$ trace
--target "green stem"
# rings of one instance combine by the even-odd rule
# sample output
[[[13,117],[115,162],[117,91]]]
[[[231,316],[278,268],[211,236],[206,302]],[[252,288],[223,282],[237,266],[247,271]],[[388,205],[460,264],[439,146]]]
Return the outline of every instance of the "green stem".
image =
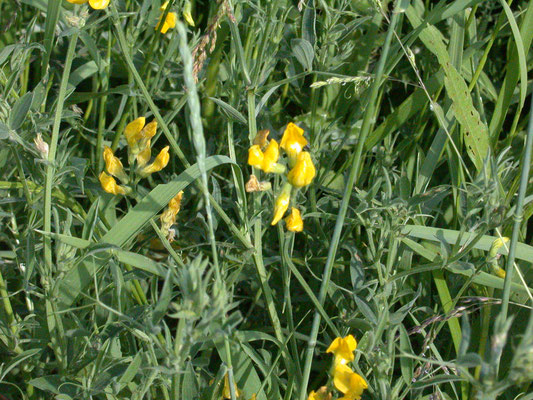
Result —
[[[513,216],[514,224],[509,249],[509,253],[506,265],[506,270],[500,315],[500,323],[504,323],[507,317],[510,295],[514,269],[514,264],[516,248],[519,238],[520,231],[523,218],[523,205],[528,185],[528,179],[531,160],[531,155],[533,144],[533,102],[532,100],[529,118],[529,125],[526,140],[523,158],[521,164],[522,165],[520,183],[515,211]]]
[[[362,153],[366,139],[371,127],[379,89],[383,79],[383,73],[391,42],[399,14],[394,11],[391,20],[387,33],[381,56],[376,71],[375,77],[367,104],[357,145],[356,150],[351,159],[351,167],[340,208],[337,218],[325,266],[321,285],[318,298],[321,305],[323,305],[326,297],[333,266],[350,198],[352,193],[356,177],[358,176],[362,160]],[[305,400],[307,396],[307,388],[320,324],[321,316],[319,312],[315,310],[311,331],[308,342],[304,366],[303,379],[299,399]]]
[[[55,162],[60,126],[66,91],[75,50],[79,33],[75,32],[71,37],[66,57],[62,78],[60,85],[54,120],[46,170],[44,204],[44,224],[43,222],[44,231],[51,232],[51,207],[52,189],[55,172]],[[52,257],[51,238],[47,234],[44,238],[44,250],[45,266],[49,275],[52,270]]]

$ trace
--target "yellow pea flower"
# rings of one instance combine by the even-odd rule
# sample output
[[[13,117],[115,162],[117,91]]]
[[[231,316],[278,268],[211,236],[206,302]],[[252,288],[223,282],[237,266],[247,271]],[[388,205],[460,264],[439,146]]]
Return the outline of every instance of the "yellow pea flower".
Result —
[[[108,7],[110,0],[66,0],[69,2],[73,4],[83,4],[87,2],[88,1],[90,6],[94,9],[104,9]]]
[[[298,155],[308,143],[308,142],[303,135],[304,130],[299,127],[292,122],[287,125],[285,130],[280,143],[280,147],[288,154],[291,166],[295,164],[297,160]]]
[[[303,230],[303,221],[299,209],[292,207],[291,209],[291,213],[286,219],[285,217],[286,226],[289,231],[296,232],[302,232]]]
[[[345,395],[338,400],[360,400],[363,392],[368,386],[365,380],[358,374],[354,372],[347,366],[343,364],[339,364],[335,367],[334,376],[334,380],[333,378],[335,388]]]
[[[161,230],[171,238],[172,236],[169,231],[171,227],[176,221],[176,217],[181,207],[181,203],[183,195],[183,191],[181,191],[172,199],[171,199],[167,207],[160,217],[161,225]]]
[[[128,183],[129,179],[123,168],[121,161],[114,155],[112,150],[108,146],[104,146],[103,158],[104,158],[106,170],[107,170],[109,174],[118,178],[124,183]]]
[[[281,192],[276,199],[275,203],[273,219],[271,223],[272,226],[276,225],[281,219],[287,210],[290,202],[291,187],[289,184],[285,184]]]
[[[296,163],[289,173],[287,177],[289,182],[294,186],[298,188],[305,186],[310,184],[316,174],[315,166],[314,165],[309,152],[302,151],[298,154]]]
[[[338,337],[332,342],[326,351],[326,353],[333,353],[335,356],[335,364],[344,364],[355,359],[354,352],[357,347],[357,342],[353,335],[349,335],[343,338]]]
[[[192,27],[196,26],[195,25],[195,23],[192,17],[191,12],[191,5],[190,1],[186,1],[183,9],[182,14],[187,23]]]
[[[129,188],[121,186],[117,184],[115,179],[111,176],[102,171],[99,177],[100,182],[103,190],[109,193],[116,195],[124,195],[132,191]]]
[[[139,152],[137,155],[137,162],[140,167],[144,166],[150,159],[151,155],[151,138],[156,135],[157,127],[157,121],[152,121],[144,126],[138,135],[139,138],[137,142],[137,149]]]
[[[285,171],[285,167],[282,165],[277,163],[279,156],[279,145],[275,140],[271,140],[266,148],[265,152],[262,151],[260,145],[254,145],[249,148],[248,164],[260,169],[267,173],[282,173]]]
[[[331,400],[332,398],[332,394],[328,392],[328,388],[326,386],[322,386],[317,392],[313,391],[311,391],[309,395],[307,400]]]
[[[128,143],[130,150],[133,154],[138,154],[138,147],[137,142],[142,138],[141,133],[145,124],[145,117],[140,117],[129,123],[125,128],[124,134]]]
[[[159,172],[160,171],[167,166],[170,157],[169,154],[169,146],[165,146],[167,147],[163,148],[156,158],[153,163],[144,167],[140,171],[140,175],[144,177],[149,175],[155,172]]]
[[[156,26],[155,30],[160,30],[162,34],[165,34],[168,30],[169,29],[174,28],[176,25],[177,15],[173,12],[168,12],[164,22],[162,24],[161,21],[164,13],[167,7],[169,2],[167,1],[159,8],[162,13],[159,18],[158,24]]]
[[[228,373],[226,373],[224,379],[223,398],[226,399],[231,399],[231,398]],[[239,389],[238,388],[236,383],[234,383],[234,385],[236,397],[240,397],[241,395],[241,393]]]

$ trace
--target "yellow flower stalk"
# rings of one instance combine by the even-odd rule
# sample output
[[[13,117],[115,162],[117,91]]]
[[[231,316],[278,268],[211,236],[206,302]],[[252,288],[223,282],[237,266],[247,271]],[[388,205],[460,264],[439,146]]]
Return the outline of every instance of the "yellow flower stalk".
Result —
[[[162,149],[152,164],[145,166],[140,170],[139,174],[144,177],[145,177],[155,172],[159,172],[160,171],[167,166],[170,157],[169,154],[169,146]]]
[[[317,392],[313,391],[311,391],[309,395],[307,400],[330,400],[332,399],[332,395],[328,390],[327,386],[322,386]]]
[[[287,177],[289,182],[294,186],[298,188],[309,185],[315,176],[316,174],[315,166],[314,165],[309,152],[302,151],[298,154],[296,163],[293,168],[289,172]]]
[[[110,0],[66,0],[69,2],[73,4],[83,4],[89,2],[89,5],[94,9],[104,9],[108,7]]]
[[[181,203],[183,195],[183,191],[181,191],[172,199],[171,199],[167,207],[160,217],[161,225],[161,230],[166,234],[170,242],[174,235],[170,229],[172,225],[176,223],[176,217],[181,207]]]
[[[357,347],[357,342],[353,335],[349,335],[343,338],[338,337],[332,342],[326,351],[326,353],[333,353],[335,357],[335,365],[340,364],[345,364],[355,359],[354,352]]]
[[[169,2],[167,1],[160,7],[160,11],[162,12],[159,18],[159,20],[156,26],[155,30],[160,30],[162,34],[165,34],[168,30],[169,29],[174,28],[176,25],[177,15],[173,12],[168,12],[164,22],[162,24],[161,22],[162,18],[167,7]]]
[[[368,386],[365,380],[358,374],[354,372],[347,366],[343,364],[339,364],[335,367],[333,380],[335,388],[345,395],[338,400],[360,400],[363,392]]]
[[[115,179],[111,176],[102,171],[99,177],[100,182],[103,190],[109,193],[116,195],[124,195],[132,191],[129,188],[118,185]]]
[[[299,209],[292,207],[291,210],[291,214],[286,218],[285,219],[287,230],[294,232],[302,232],[303,230],[303,221]]]
[[[273,219],[271,223],[272,226],[276,225],[281,219],[287,210],[290,202],[291,187],[289,184],[285,184],[281,192],[278,196],[275,202],[274,214]]]
[[[293,166],[297,161],[297,157],[298,155],[308,143],[308,142],[303,135],[304,130],[299,127],[292,122],[287,125],[285,130],[280,143],[280,147],[286,152],[289,157],[290,165]]]
[[[231,398],[228,373],[226,373],[224,379],[223,398],[226,399],[231,399]],[[236,397],[240,397],[241,395],[241,393],[236,384],[235,382],[234,385]]]
[[[254,145],[250,147],[249,151],[248,164],[255,167],[260,169],[267,173],[282,173],[285,171],[285,167],[282,165],[277,163],[279,156],[279,145],[275,140],[271,140],[266,148],[265,152],[262,151],[260,145]]]
[[[104,158],[106,170],[113,176],[119,179],[123,182],[127,184],[129,181],[129,179],[123,168],[121,161],[114,155],[112,150],[108,146],[104,146],[103,158]]]

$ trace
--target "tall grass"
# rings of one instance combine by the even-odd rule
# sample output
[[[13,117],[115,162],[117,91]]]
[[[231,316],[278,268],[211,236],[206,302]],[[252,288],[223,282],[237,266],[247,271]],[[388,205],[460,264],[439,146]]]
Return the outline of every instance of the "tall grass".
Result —
[[[0,4],[0,398],[32,400],[105,399],[304,399],[324,386],[322,399],[359,398],[354,394],[343,396],[328,347],[335,338],[353,335],[358,342],[351,368],[367,382],[361,399],[533,399],[533,276],[531,154],[533,143],[533,106],[531,99],[533,12],[532,1],[238,0],[172,0],[162,12],[160,0],[112,0],[104,10],[57,0],[15,0]],[[274,206],[288,175],[265,173],[248,165],[248,150],[266,130],[278,143],[290,121],[302,128],[317,172],[310,185],[291,191],[291,205],[302,211],[304,231],[290,232],[286,221],[271,227]],[[153,158],[168,145],[171,160],[165,168],[142,179],[127,164],[132,149],[123,132],[139,116],[159,124],[151,143]],[[104,146],[109,146],[127,169],[132,192],[127,196],[105,193],[98,179],[105,167]],[[172,232],[161,229],[160,214],[182,189],[183,201]],[[177,23],[164,34],[155,27],[173,14]],[[252,173],[265,190],[250,192]]]

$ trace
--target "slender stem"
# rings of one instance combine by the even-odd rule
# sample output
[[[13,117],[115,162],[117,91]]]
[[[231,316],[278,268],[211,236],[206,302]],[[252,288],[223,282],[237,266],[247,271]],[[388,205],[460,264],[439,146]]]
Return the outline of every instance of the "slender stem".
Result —
[[[60,126],[66,91],[75,50],[79,33],[75,32],[72,36],[68,47],[62,79],[60,84],[58,98],[56,108],[50,145],[49,147],[48,162],[46,169],[44,204],[44,220],[43,227],[45,232],[51,232],[51,207],[52,189],[55,172],[55,162]],[[51,237],[48,235],[44,235],[44,251],[45,265],[49,275],[52,270],[52,258]]]
[[[355,153],[352,155],[350,172],[337,218],[325,266],[318,299],[322,306],[325,300],[333,266],[350,198],[353,190],[355,179],[358,175],[362,160],[362,153],[364,144],[372,125],[372,119],[374,115],[375,104],[382,81],[385,63],[387,58],[391,42],[399,14],[397,12],[393,12],[380,59],[377,68],[373,84],[367,104]],[[313,357],[320,324],[321,316],[319,312],[315,310],[311,331],[308,342],[304,365],[303,380],[299,396],[300,400],[305,400],[307,396],[307,390]]]
[[[533,102],[532,100],[529,121],[529,125],[526,140],[523,159],[521,165],[522,166],[519,191],[515,210],[513,217],[514,223],[513,228],[506,265],[506,273],[503,292],[501,309],[500,314],[502,323],[506,320],[507,316],[512,281],[514,269],[514,264],[516,248],[519,238],[520,231],[523,218],[523,205],[528,183],[528,179],[531,160],[531,155],[533,144]]]

